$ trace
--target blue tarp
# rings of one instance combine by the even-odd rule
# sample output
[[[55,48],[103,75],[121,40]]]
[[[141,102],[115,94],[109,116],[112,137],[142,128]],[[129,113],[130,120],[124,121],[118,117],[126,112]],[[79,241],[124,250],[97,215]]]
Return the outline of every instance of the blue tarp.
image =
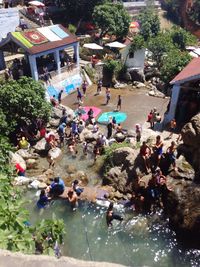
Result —
[[[51,31],[53,31],[56,35],[62,39],[68,37],[69,35],[61,29],[58,25],[55,25],[50,27]]]
[[[53,97],[54,94],[57,100],[58,97],[58,92],[54,86],[51,85],[47,87],[47,90],[50,97]]]
[[[120,123],[126,120],[127,116],[126,113],[122,112],[104,112],[106,113],[102,113],[100,117],[98,118],[98,122],[101,123],[105,123],[109,122],[110,117],[113,117],[111,118],[115,117],[117,123]]]

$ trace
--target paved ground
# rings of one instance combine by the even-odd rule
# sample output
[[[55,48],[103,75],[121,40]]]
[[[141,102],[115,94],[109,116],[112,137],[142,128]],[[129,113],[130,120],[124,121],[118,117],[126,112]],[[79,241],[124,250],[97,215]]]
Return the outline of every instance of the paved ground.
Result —
[[[105,105],[105,88],[102,89],[101,95],[95,95],[96,91],[96,87],[97,86],[93,85],[87,90],[87,94],[84,100],[83,106],[96,106],[102,109],[102,112],[112,111],[116,109],[117,102],[117,98],[119,94],[122,96],[122,112],[126,112],[128,116],[126,121],[122,124],[123,128],[127,129],[131,129],[135,128],[135,124],[139,122],[142,126],[147,119],[147,115],[152,108],[157,107],[158,113],[159,111],[162,117],[166,109],[169,99],[167,98],[162,98],[152,97],[147,95],[147,91],[143,89],[139,89],[131,90],[130,86],[126,88],[122,89],[111,89],[111,100],[109,105]],[[67,106],[71,107],[73,109],[77,108],[76,96],[77,96],[76,92],[69,95],[63,99],[62,103]]]
[[[72,258],[66,257],[61,257],[60,259],[54,258],[56,257],[33,255],[24,255],[20,253],[12,253],[8,251],[2,250],[0,250],[0,267],[14,267],[12,266],[21,267],[73,267],[124,267],[121,265],[111,263],[97,262],[90,262],[78,260]]]

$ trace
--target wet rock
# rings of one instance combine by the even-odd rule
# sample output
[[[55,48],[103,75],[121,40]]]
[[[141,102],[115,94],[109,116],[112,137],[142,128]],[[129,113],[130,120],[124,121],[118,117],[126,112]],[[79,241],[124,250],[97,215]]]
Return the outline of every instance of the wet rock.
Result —
[[[120,166],[125,163],[125,161],[127,158],[128,156],[129,162],[131,159],[133,164],[135,159],[137,155],[137,154],[135,150],[129,147],[122,147],[124,148],[119,148],[114,151],[112,157],[111,155],[111,160],[112,160],[114,165],[119,166]]]
[[[84,140],[90,143],[91,142],[96,141],[99,137],[99,132],[95,133],[92,132],[92,131],[85,128],[81,133],[80,135],[80,139],[83,141]]]
[[[176,193],[169,193],[166,209],[166,211],[169,217],[170,223],[176,232],[179,239],[187,242],[193,247],[200,247],[200,204],[199,206],[200,200],[200,186],[192,184],[189,187],[188,185],[183,188],[179,188],[179,190],[176,190]]]
[[[60,119],[62,117],[63,109],[58,107],[54,107],[52,108],[51,117],[55,119]]]
[[[58,147],[50,149],[48,153],[48,157],[54,160],[58,159],[62,154],[62,150],[59,148]]]
[[[18,186],[27,185],[32,181],[32,179],[24,176],[17,176],[19,177],[15,177],[14,180],[13,184]]]
[[[47,188],[47,184],[43,182],[40,182],[38,185],[38,189],[43,189]]]
[[[77,170],[75,166],[73,165],[67,165],[66,168],[66,170],[68,174],[72,174],[76,172]]]
[[[152,96],[161,98],[165,98],[165,95],[161,92],[157,90],[151,90],[148,92],[149,96]]]
[[[113,137],[115,138],[118,143],[119,141],[119,143],[124,141],[126,139],[126,135],[122,133],[116,133]]]
[[[128,179],[128,175],[127,175],[126,171],[122,171],[120,167],[114,167],[110,169],[106,176],[103,180],[104,184],[110,185],[117,190],[121,192],[124,192],[128,190],[127,183]],[[115,197],[114,195],[113,197]]]
[[[14,168],[16,164],[19,163],[22,168],[26,170],[26,163],[25,161],[19,154],[11,152],[10,150],[9,152],[9,156],[10,164],[13,165]]]
[[[120,83],[118,82],[114,84],[114,88],[117,89],[123,88],[127,87],[127,84],[125,83]]]
[[[60,119],[56,119],[52,118],[51,120],[50,118],[49,125],[52,127],[57,128],[58,127],[60,123]]]
[[[22,158],[26,160],[27,159],[35,159],[39,158],[39,155],[36,153],[31,153],[30,151],[23,149],[19,149],[16,153],[22,157]]]
[[[37,162],[35,159],[27,159],[26,162],[27,169],[32,169],[37,168],[38,163]]]

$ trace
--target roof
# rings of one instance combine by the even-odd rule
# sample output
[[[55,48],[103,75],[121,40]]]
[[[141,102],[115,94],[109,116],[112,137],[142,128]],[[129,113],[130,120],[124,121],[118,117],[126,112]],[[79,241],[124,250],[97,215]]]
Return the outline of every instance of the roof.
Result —
[[[7,43],[11,41],[15,42],[18,45],[24,49],[27,53],[31,54],[31,55],[40,53],[53,49],[68,45],[68,44],[72,44],[78,41],[77,37],[69,32],[63,27],[60,25],[53,25],[51,26],[34,29],[29,29],[22,32],[12,32],[7,35],[6,39],[3,39],[0,43],[0,48],[2,47]]]
[[[172,84],[180,84],[185,82],[194,80],[200,78],[200,57],[196,58],[193,58],[191,62],[169,83]]]

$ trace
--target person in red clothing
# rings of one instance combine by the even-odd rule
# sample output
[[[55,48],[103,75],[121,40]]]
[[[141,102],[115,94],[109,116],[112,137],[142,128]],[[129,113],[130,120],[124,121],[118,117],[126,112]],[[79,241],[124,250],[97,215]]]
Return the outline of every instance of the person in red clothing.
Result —
[[[15,164],[16,171],[19,177],[20,176],[25,176],[25,170],[26,169],[22,168],[22,166],[18,163]]]

